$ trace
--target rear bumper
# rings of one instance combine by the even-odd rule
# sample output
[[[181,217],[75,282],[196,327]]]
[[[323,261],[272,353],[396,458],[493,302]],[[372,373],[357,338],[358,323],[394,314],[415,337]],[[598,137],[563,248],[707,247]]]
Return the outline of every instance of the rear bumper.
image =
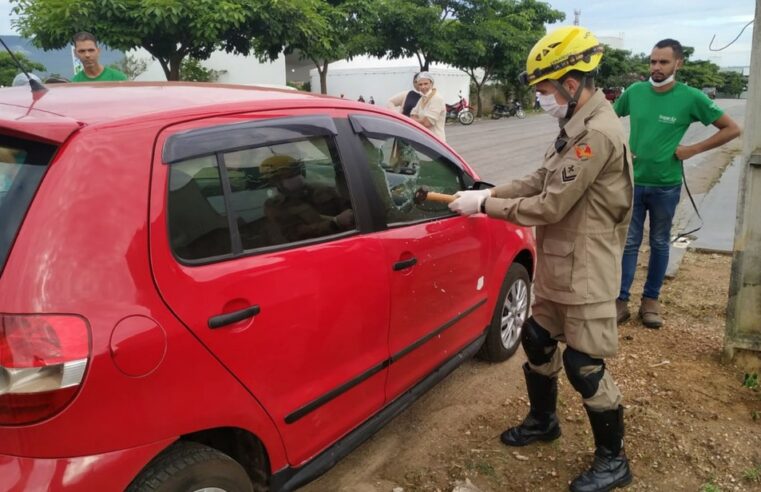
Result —
[[[53,492],[123,491],[146,464],[154,457],[175,440],[170,439],[148,445],[96,455],[48,459],[10,456],[0,454],[0,491],[18,492],[42,490]]]

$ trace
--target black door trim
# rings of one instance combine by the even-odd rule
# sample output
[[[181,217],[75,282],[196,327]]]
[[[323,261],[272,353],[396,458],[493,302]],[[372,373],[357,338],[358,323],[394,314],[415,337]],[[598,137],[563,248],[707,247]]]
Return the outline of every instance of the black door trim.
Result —
[[[483,344],[486,335],[485,331],[467,344],[464,348],[442,364],[422,380],[342,439],[299,468],[286,467],[273,474],[270,479],[270,490],[274,492],[287,492],[292,491],[306,484],[324,473],[375,433],[397,415],[409,406],[427,391],[448,375],[461,364],[475,355]]]
[[[473,312],[477,309],[485,304],[487,299],[483,299],[434,330],[411,344],[395,354],[364,372],[294,411],[285,417],[285,423],[291,424],[354,387],[358,385],[392,364],[396,362],[414,350],[420,347],[430,340],[453,326],[459,321]]]

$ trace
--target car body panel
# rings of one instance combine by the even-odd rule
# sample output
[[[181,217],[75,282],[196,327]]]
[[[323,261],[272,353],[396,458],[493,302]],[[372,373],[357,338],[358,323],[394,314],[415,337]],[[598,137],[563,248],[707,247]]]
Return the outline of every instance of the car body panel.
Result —
[[[271,473],[305,466],[428,377],[430,372],[479,339],[489,322],[504,274],[520,249],[534,254],[530,230],[480,216],[464,218],[454,215],[395,228],[377,222],[367,172],[356,172],[364,160],[347,118],[353,113],[392,119],[431,139],[431,134],[416,123],[381,108],[299,92],[203,84],[59,84],[35,100],[24,87],[0,90],[0,128],[6,134],[60,145],[25,216],[0,278],[0,314],[71,314],[85,318],[90,334],[90,358],[79,393],[65,409],[41,422],[0,428],[0,488],[47,482],[52,490],[98,489],[112,474],[119,489],[167,445],[208,430],[237,429],[261,441]],[[162,145],[172,133],[205,126],[296,115],[324,115],[337,121],[340,158],[350,164],[347,174],[357,217],[357,232],[215,262],[192,264],[176,259],[169,248],[166,211],[168,166],[161,161]],[[260,312],[251,319],[211,330],[208,318],[250,305],[260,305]],[[140,329],[123,329],[126,320],[140,318],[151,328],[151,336],[139,337]],[[437,141],[468,174],[478,177],[447,145]],[[156,358],[155,364],[137,365],[141,347]],[[414,255],[419,263],[395,272],[393,265]]]

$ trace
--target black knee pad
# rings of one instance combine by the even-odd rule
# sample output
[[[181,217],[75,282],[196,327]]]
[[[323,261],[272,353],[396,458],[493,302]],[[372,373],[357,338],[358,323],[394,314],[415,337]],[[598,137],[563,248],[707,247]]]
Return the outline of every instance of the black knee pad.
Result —
[[[551,361],[557,346],[558,342],[551,337],[549,332],[536,322],[532,316],[524,324],[521,337],[522,345],[529,361],[532,365],[539,366],[545,364]]]
[[[584,399],[591,398],[597,391],[605,370],[605,365],[603,359],[593,358],[587,354],[576,350],[568,346],[563,354],[564,367],[568,378],[573,387],[579,392]],[[581,369],[588,366],[601,366],[600,370],[587,375],[582,375]]]

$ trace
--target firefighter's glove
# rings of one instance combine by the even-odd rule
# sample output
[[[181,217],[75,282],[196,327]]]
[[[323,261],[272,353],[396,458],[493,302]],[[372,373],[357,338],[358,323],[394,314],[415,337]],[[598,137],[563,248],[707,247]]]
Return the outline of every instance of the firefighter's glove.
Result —
[[[450,210],[461,215],[470,215],[478,213],[481,211],[481,207],[486,198],[491,197],[491,192],[488,188],[483,190],[470,190],[457,192],[455,195],[456,199],[448,205]]]

